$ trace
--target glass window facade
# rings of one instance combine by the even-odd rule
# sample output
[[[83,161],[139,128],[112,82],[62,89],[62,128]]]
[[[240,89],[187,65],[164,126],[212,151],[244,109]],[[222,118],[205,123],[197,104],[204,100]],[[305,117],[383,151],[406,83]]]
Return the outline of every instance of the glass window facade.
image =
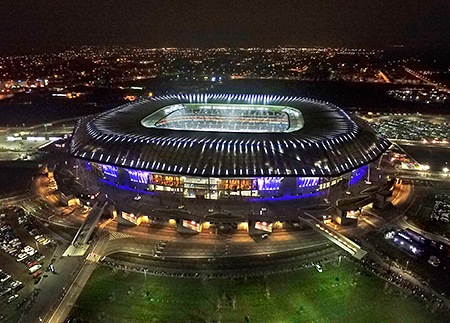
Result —
[[[91,162],[88,169],[97,176],[113,183],[128,186],[133,189],[145,189],[155,192],[168,192],[177,193],[187,198],[217,199],[227,197],[270,197],[286,195],[300,195],[307,194],[326,189],[340,182],[346,175],[332,178],[318,177],[268,177],[246,178],[225,178],[188,176],[152,173],[147,171],[120,168],[116,166],[106,165]],[[367,167],[363,167],[353,172],[352,181],[358,176],[359,180]]]

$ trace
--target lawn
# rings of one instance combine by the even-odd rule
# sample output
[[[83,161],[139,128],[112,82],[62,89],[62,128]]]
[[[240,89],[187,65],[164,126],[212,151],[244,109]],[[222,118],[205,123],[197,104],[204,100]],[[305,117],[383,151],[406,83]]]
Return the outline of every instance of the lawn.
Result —
[[[321,274],[313,268],[289,273],[232,280],[222,279],[205,280],[147,276],[137,273],[115,272],[108,267],[100,267],[94,272],[70,314],[93,322],[289,322],[446,322],[447,313],[432,313],[423,302],[410,296],[406,297],[399,289],[370,274],[363,272],[353,264],[343,261],[340,267],[336,264],[325,264]]]

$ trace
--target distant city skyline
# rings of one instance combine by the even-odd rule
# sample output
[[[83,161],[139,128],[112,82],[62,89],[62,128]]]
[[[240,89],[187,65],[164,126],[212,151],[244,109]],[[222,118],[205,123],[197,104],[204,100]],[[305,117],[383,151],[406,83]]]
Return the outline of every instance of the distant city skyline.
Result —
[[[2,21],[0,50],[38,50],[84,45],[128,45],[154,47],[174,47],[261,46],[291,45],[296,46],[329,46],[386,47],[397,45],[416,46],[439,43],[445,44],[449,38],[450,28],[447,14],[450,10],[450,3],[442,1],[432,1],[425,3],[421,1],[390,1],[386,0],[372,1],[365,0],[341,2],[333,1],[250,1],[231,3],[213,0],[204,3],[192,1],[175,2],[170,0],[142,1],[133,0],[100,2],[88,0],[81,3],[54,1],[39,2],[26,0],[4,4],[0,17]]]

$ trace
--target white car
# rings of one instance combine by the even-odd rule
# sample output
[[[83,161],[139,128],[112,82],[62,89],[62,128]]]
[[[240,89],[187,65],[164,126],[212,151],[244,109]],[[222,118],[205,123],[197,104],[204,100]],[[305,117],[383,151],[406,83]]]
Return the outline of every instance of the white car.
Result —
[[[13,295],[9,297],[7,302],[10,303],[16,299],[17,299],[19,295],[18,294],[14,294],[16,295]]]
[[[26,253],[30,256],[32,256],[37,253],[37,250],[33,249],[29,250],[27,250]]]
[[[16,241],[12,243],[10,243],[11,246],[16,247],[20,246],[21,244],[21,242],[20,241]]]
[[[0,280],[1,283],[3,283],[7,281],[11,278],[11,275],[8,274]]]
[[[10,288],[6,288],[8,289],[1,290],[0,293],[0,297],[4,297],[2,296],[6,295],[11,292],[12,289]]]
[[[28,258],[29,255],[26,253],[23,253],[19,254],[19,255],[16,260],[17,262],[21,262],[27,258]]]
[[[11,283],[10,286],[10,287],[14,289],[23,284],[21,283],[23,282],[17,281],[15,281]]]
[[[320,273],[324,272],[323,271],[322,267],[318,264],[315,264],[315,266],[316,270]]]

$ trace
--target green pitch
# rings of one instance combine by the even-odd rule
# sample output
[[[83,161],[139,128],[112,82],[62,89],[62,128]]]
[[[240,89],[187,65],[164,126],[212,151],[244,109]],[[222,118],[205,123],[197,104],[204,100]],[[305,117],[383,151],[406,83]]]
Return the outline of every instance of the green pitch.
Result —
[[[335,264],[324,264],[322,273],[317,272],[314,268],[289,273],[239,279],[219,279],[209,280],[157,277],[135,273],[115,272],[107,267],[100,267],[93,274],[78,300],[71,314],[93,322],[259,322],[411,322],[445,322],[448,313],[432,313],[431,306],[411,296],[407,296],[397,288],[349,263],[342,261],[340,268]]]

